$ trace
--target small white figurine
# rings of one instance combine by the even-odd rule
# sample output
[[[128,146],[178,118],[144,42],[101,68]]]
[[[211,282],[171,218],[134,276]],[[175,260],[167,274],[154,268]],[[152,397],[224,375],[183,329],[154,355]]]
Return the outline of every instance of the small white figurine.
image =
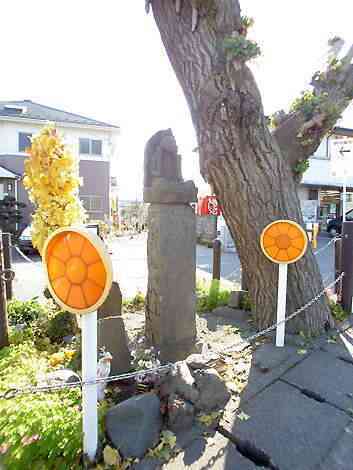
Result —
[[[112,356],[109,352],[102,351],[102,355],[97,364],[97,379],[100,379],[109,377],[111,368],[111,364]],[[104,400],[105,396],[105,394],[106,382],[102,382],[97,384],[97,389],[98,399],[99,401]]]

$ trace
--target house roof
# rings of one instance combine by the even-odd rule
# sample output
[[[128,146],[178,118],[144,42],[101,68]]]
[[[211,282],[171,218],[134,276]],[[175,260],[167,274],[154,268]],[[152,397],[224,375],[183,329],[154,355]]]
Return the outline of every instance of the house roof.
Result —
[[[20,178],[18,177],[20,176],[10,171],[4,167],[2,166],[0,166],[0,178],[16,179]]]
[[[90,126],[90,125],[95,126],[116,129],[120,127],[115,125],[114,125],[86,117],[47,106],[28,100],[24,100],[22,101],[0,101],[0,117],[8,117],[22,119],[31,119],[43,121],[48,121],[60,123],[70,123],[79,125]]]

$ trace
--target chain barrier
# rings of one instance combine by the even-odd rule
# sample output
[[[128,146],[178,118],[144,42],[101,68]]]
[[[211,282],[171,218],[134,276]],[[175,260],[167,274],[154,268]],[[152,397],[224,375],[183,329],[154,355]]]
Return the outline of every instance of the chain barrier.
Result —
[[[341,236],[337,236],[333,238],[332,238],[329,242],[318,250],[314,252],[315,257],[316,256],[320,254],[326,250],[329,246],[336,243],[337,241],[337,240],[341,239]]]
[[[277,322],[269,327],[259,332],[254,334],[243,340],[237,344],[230,346],[224,350],[228,353],[233,351],[231,350],[237,348],[240,344],[244,343],[248,343],[255,340],[260,337],[276,329],[280,325],[289,321],[297,316],[316,302],[325,294],[327,290],[333,287],[343,279],[345,273],[341,273],[334,281],[325,287],[313,298],[297,310],[288,316],[283,320],[277,323]]]
[[[239,267],[237,268],[228,275],[222,278],[221,280],[223,279],[231,281],[231,277],[233,277],[241,274],[242,270],[241,267]],[[236,280],[235,280],[231,282],[236,282]]]
[[[5,282],[9,282],[14,280],[15,276],[15,271],[9,268],[0,271],[0,275],[3,281]]]
[[[67,389],[89,385],[115,382],[143,376],[158,372],[167,372],[173,369],[178,363],[171,363],[164,365],[152,368],[119,375],[111,376],[104,378],[97,378],[96,380],[75,382],[69,383],[51,385],[35,386],[29,386],[21,388],[13,387],[6,391],[0,398],[5,399],[13,398],[20,395],[36,393],[40,393]],[[243,345],[248,346],[250,342],[276,329],[280,325],[289,321],[297,316],[316,302],[325,294],[327,290],[335,286],[343,277],[345,273],[341,273],[334,281],[327,286],[308,302],[293,313],[288,316],[283,320],[275,323],[269,327],[259,332],[249,336],[226,348],[221,352],[216,353],[221,357],[224,357]]]
[[[28,262],[29,262],[37,267],[37,269],[41,269],[39,265],[34,261],[23,253],[21,249],[18,246],[14,245],[13,246],[20,256]]]

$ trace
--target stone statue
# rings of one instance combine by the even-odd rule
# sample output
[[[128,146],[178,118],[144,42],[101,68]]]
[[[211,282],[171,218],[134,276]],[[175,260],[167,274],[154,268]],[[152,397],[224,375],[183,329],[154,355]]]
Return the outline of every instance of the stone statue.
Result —
[[[178,148],[172,131],[169,129],[159,131],[152,136],[147,143],[145,148],[144,165],[144,202],[149,203],[187,203],[197,201],[197,189],[192,181],[183,182],[181,167],[181,158],[178,154]]]

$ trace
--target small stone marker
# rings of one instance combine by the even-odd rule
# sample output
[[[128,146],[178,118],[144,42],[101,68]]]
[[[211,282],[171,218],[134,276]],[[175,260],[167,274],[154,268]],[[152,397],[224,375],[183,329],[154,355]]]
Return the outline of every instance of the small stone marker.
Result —
[[[122,308],[122,295],[120,287],[118,282],[114,281],[112,284],[111,289],[109,293],[107,298],[103,304],[98,310],[98,320],[105,318],[115,316],[121,316]]]
[[[104,348],[112,355],[111,368],[111,374],[116,375],[120,373],[127,372],[131,367],[131,358],[128,346],[128,341],[123,319],[121,315],[122,309],[122,294],[118,282],[114,281],[108,296],[103,305],[98,310],[98,348]]]
[[[111,368],[111,375],[115,375],[129,371],[131,367],[131,358],[127,343],[127,335],[122,317],[112,317],[110,318],[105,318],[98,322],[98,348],[104,348],[112,355]]]

